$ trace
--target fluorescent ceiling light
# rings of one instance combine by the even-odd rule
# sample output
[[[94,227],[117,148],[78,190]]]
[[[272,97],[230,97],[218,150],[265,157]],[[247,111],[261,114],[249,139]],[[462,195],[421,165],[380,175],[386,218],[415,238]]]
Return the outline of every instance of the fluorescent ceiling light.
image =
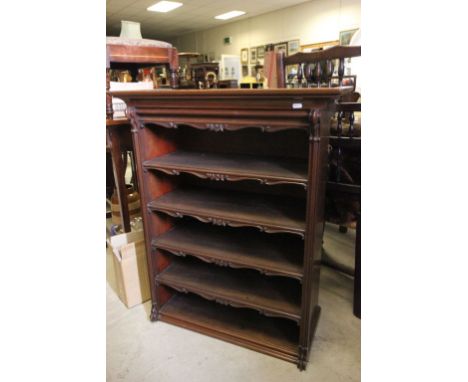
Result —
[[[239,11],[238,11],[234,10],[236,11],[232,11],[213,17],[216,19],[225,20],[240,16],[245,14],[247,12]]]
[[[170,1],[159,1],[159,2],[147,8],[148,11],[160,12],[165,13],[173,10],[183,5],[183,3]]]

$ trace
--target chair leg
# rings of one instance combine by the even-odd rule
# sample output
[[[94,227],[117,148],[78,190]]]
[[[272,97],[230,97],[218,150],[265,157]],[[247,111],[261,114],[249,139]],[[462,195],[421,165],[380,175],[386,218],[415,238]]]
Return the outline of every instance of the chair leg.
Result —
[[[355,256],[355,266],[354,287],[354,291],[353,312],[356,317],[361,318],[361,218],[360,213],[358,215],[356,231]]]

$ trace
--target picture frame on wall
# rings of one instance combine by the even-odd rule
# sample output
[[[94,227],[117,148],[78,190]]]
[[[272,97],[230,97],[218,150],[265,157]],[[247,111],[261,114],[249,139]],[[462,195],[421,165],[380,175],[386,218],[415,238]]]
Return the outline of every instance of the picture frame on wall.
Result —
[[[260,46],[258,47],[257,48],[257,58],[260,59],[264,58],[265,54],[265,46]]]
[[[358,29],[358,28],[354,29],[353,29],[342,31],[339,34],[339,41],[340,45],[348,46],[350,43],[351,39],[354,34]]]
[[[250,76],[252,77],[256,77],[257,71],[256,67],[255,65],[251,65],[250,68]]]
[[[257,48],[251,48],[250,51],[250,62],[251,64],[255,64],[257,61]]]
[[[296,40],[292,40],[287,43],[287,55],[289,56],[294,54],[300,51],[300,40],[298,39]]]
[[[287,43],[282,43],[274,45],[274,50],[275,52],[279,52],[283,51],[286,56],[287,54]]]
[[[241,63],[244,64],[248,64],[249,58],[248,52],[248,48],[245,48],[241,49]]]

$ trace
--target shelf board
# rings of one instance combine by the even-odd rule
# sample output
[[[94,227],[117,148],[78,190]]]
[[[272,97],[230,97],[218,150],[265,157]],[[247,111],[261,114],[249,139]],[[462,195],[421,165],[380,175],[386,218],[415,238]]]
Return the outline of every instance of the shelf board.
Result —
[[[264,317],[246,309],[236,309],[218,305],[191,294],[185,295],[176,294],[159,310],[159,318],[163,321],[205,334],[239,345],[292,362],[296,363],[298,356],[298,327],[293,323],[283,319],[270,318]]]
[[[254,309],[266,316],[287,318],[299,322],[301,311],[300,303],[301,285],[295,280],[284,278],[276,278],[259,276],[257,272],[248,270],[234,270],[227,268],[221,268],[192,259],[186,259],[174,258],[170,265],[162,272],[156,276],[156,281],[180,292],[189,293],[194,293],[208,300],[213,300],[224,305],[228,305],[238,308],[247,308]]]
[[[154,238],[152,242],[153,247],[165,250],[177,256],[194,256],[204,261],[234,268],[243,268],[254,269],[264,274],[291,277],[302,281],[303,269],[302,261],[304,252],[304,243],[299,239],[293,239],[285,240],[283,235],[265,237],[265,234],[259,233],[246,229],[229,229],[196,224],[178,224],[170,231]]]
[[[262,231],[270,233],[281,232],[292,233],[304,237],[305,229],[305,205],[298,200],[290,198],[262,195],[240,192],[216,191],[208,189],[186,188],[181,188],[165,194],[147,204],[151,210],[163,212],[175,217],[191,216],[203,222],[224,226],[241,227],[245,226],[258,228]]]
[[[209,153],[201,153],[186,151],[177,151],[172,153],[149,160],[144,163],[144,167],[164,172],[173,175],[177,175],[182,172],[191,174],[204,179],[209,179],[223,181],[256,180],[266,185],[285,183],[301,185],[306,188],[307,184],[307,160],[270,158],[261,158],[249,155],[225,155]]]

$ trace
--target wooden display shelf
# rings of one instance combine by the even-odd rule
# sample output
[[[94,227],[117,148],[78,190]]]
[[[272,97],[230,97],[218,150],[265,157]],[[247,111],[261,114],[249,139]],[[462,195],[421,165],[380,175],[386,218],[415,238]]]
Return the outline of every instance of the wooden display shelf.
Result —
[[[191,216],[203,222],[211,223],[216,225],[238,227],[254,227],[269,233],[281,232],[292,233],[304,237],[305,225],[304,205],[297,200],[291,198],[277,197],[238,192],[221,191],[206,189],[189,188],[185,189],[180,188],[168,193],[148,203],[148,207],[152,210],[163,212],[175,217]]]
[[[287,318],[299,322],[301,303],[300,299],[301,291],[298,281],[285,278],[260,277],[255,271],[229,269],[203,263],[197,260],[175,258],[165,270],[156,276],[156,281],[184,293],[191,292],[209,300],[213,300],[222,304],[240,308],[249,308],[254,309],[266,316]]]
[[[163,306],[159,313],[159,318],[163,321],[180,326],[239,345],[292,362],[297,362],[298,356],[298,328],[296,324],[285,319],[269,318],[247,309],[236,309],[211,302],[191,294],[183,295],[177,293]]]
[[[287,240],[281,235],[267,235],[247,229],[233,229],[217,227],[209,227],[198,224],[178,224],[172,230],[153,239],[152,244],[153,248],[163,249],[177,256],[193,256],[210,263],[233,268],[244,268],[253,269],[267,275],[291,277],[301,281],[303,276],[303,258],[304,244],[301,239]]]
[[[111,94],[126,101],[136,149],[143,210],[143,215],[152,301],[150,320],[162,320],[295,363],[300,370],[305,370],[320,314],[318,302],[323,226],[324,196],[331,117],[336,107],[336,100],[353,89],[339,88],[249,90],[233,89],[116,92]]]
[[[225,155],[210,153],[202,153],[186,151],[177,151],[175,152],[146,161],[143,165],[146,168],[152,169],[173,175],[179,175],[181,172],[191,174],[204,179],[209,179],[223,181],[256,180],[263,184],[269,185],[282,183],[297,184],[306,188],[307,184],[307,161],[281,158],[261,158],[251,155]]]

